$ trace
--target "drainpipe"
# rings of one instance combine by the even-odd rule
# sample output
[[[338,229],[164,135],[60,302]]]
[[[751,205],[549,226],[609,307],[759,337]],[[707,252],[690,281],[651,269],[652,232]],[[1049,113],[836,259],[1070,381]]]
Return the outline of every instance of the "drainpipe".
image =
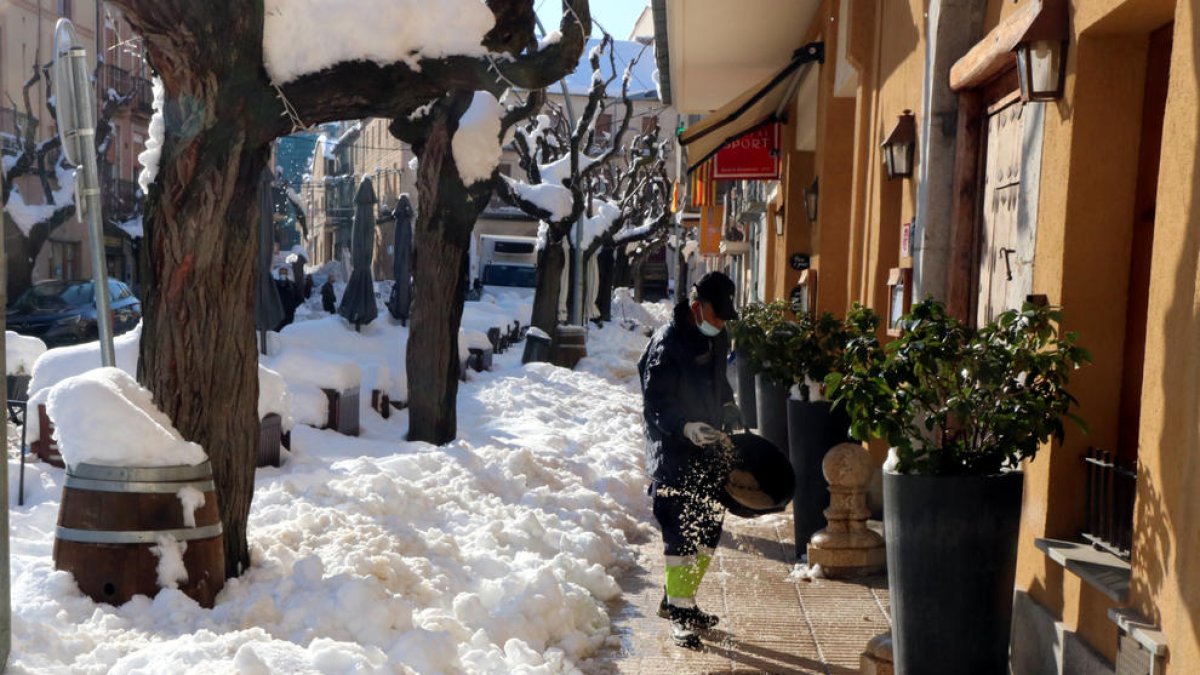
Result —
[[[949,73],[952,65],[982,38],[986,4],[975,0],[929,0],[921,124],[919,136],[917,207],[914,222],[913,247],[914,265],[913,276],[913,302],[931,296],[944,302],[948,299],[947,289],[953,227],[953,187],[958,109],[958,95],[949,88]]]

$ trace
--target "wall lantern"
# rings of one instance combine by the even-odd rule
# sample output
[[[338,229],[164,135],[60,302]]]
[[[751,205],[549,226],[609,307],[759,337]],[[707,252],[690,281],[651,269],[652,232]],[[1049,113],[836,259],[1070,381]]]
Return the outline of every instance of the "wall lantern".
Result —
[[[809,187],[804,189],[804,202],[807,219],[811,222],[816,222],[818,214],[818,204],[819,192],[818,179],[815,177],[813,182]]]
[[[1067,3],[1062,0],[1043,0],[1041,10],[1025,32],[1015,48],[1020,92],[1023,101],[1053,101],[1062,97],[1065,84],[1069,20]]]
[[[916,142],[916,128],[915,117],[909,109],[899,116],[897,123],[881,146],[883,151],[887,176],[889,180],[897,178],[908,178],[912,176],[914,154]]]

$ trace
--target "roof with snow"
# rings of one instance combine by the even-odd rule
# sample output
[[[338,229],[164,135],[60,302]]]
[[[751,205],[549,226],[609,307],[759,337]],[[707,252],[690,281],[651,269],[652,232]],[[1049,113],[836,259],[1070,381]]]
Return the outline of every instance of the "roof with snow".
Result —
[[[629,90],[630,98],[658,99],[653,78],[655,67],[654,49],[633,41],[614,40],[612,46],[615,57],[616,77],[608,86],[606,93],[610,96],[619,96],[621,88],[621,76],[630,62],[637,58],[637,63],[633,66]],[[591,87],[592,74],[589,58],[591,51],[600,44],[601,40],[596,38],[589,38],[582,53],[576,69],[565,78],[569,92],[573,95],[586,96]],[[608,54],[601,55],[601,69],[606,79],[614,75]],[[547,87],[547,93],[558,93],[558,86]]]

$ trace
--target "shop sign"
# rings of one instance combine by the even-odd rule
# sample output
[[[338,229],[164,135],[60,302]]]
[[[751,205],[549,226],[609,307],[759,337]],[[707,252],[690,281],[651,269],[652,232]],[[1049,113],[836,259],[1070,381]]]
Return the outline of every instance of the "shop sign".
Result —
[[[756,128],[739,137],[728,142],[716,153],[713,164],[713,180],[767,179],[778,179],[780,172],[780,124],[771,123]]]
[[[913,222],[905,222],[901,227],[900,246],[900,259],[912,258]]]
[[[802,271],[810,268],[810,255],[803,253],[795,253],[791,255],[789,262],[792,269],[798,271]]]

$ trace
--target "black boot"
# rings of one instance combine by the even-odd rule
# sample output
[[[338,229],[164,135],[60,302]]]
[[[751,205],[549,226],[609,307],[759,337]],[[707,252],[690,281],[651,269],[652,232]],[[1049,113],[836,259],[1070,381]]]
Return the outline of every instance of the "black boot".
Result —
[[[680,607],[669,605],[665,593],[658,608],[658,617],[670,619],[674,623],[677,619],[693,630],[705,630],[715,627],[719,622],[719,617],[701,610],[697,607]]]

